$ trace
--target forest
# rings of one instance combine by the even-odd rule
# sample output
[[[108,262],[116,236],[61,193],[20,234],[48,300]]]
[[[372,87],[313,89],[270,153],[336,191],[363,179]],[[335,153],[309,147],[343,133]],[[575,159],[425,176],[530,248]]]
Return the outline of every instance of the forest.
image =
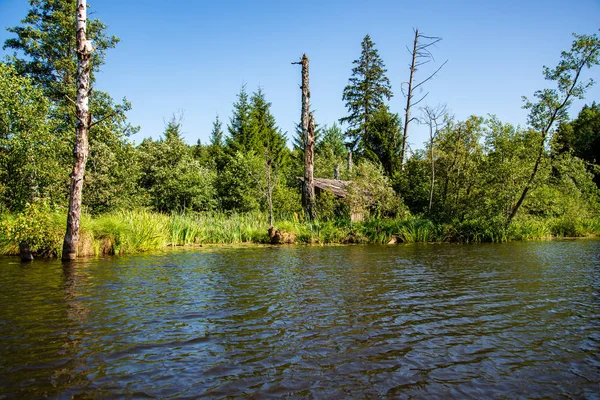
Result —
[[[432,84],[428,76],[420,76],[419,66],[429,61],[440,38],[425,36],[417,30],[411,43],[413,62],[406,88],[393,89],[373,38],[366,34],[353,64],[348,66],[349,83],[340,95],[348,111],[333,126],[321,125],[308,100],[308,57],[301,58],[303,99],[296,132],[283,133],[273,115],[266,91],[244,85],[232,97],[231,115],[214,120],[209,143],[186,144],[182,136],[184,117],[176,111],[166,122],[161,139],[132,140],[139,129],[126,119],[132,104],[95,89],[89,91],[89,154],[84,173],[79,255],[121,254],[181,245],[256,243],[273,243],[270,226],[280,231],[279,242],[316,244],[331,243],[484,242],[600,235],[600,105],[590,100],[580,111],[569,108],[574,100],[583,99],[592,82],[587,71],[600,63],[600,40],[597,34],[574,34],[571,48],[556,56],[556,67],[540,67],[548,86],[528,95],[522,106],[528,110],[527,126],[516,126],[491,114],[458,121],[444,105],[428,105],[415,89]],[[37,257],[60,257],[67,219],[77,119],[78,57],[76,50],[75,0],[34,0],[20,26],[7,28],[12,36],[3,45],[12,54],[0,63],[0,254],[18,254],[20,243],[27,242]],[[108,52],[120,43],[99,19],[87,19],[87,37],[94,42],[89,78],[92,87]],[[343,198],[326,190],[307,190],[306,162],[310,157],[315,178],[337,179],[347,183]],[[406,144],[415,123],[426,127],[430,137],[420,150],[408,151]],[[405,96],[406,108],[397,114],[387,104],[393,94]]]

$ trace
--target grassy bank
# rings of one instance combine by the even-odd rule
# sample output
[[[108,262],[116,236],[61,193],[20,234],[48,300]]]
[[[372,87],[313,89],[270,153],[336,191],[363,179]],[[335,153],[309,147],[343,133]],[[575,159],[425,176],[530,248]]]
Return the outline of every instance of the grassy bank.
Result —
[[[517,219],[507,228],[503,220],[483,219],[437,224],[426,219],[412,218],[392,220],[371,220],[359,223],[342,220],[312,223],[304,222],[296,214],[277,220],[277,228],[292,235],[295,243],[306,244],[350,243],[377,243],[454,242],[465,243],[498,242],[518,240],[545,239],[555,237],[583,237],[600,235],[600,219],[586,220],[569,217],[546,219]],[[165,215],[144,210],[123,211],[92,217],[84,215],[82,219],[79,252],[81,256],[134,253],[160,249],[170,246],[184,246],[206,244],[269,243],[267,216],[261,213],[235,214],[214,213]],[[60,256],[67,214],[62,210],[54,210],[42,205],[28,208],[20,215],[3,215],[0,224],[0,253],[6,255],[17,255],[20,241],[27,241],[36,255],[43,257],[56,257]]]

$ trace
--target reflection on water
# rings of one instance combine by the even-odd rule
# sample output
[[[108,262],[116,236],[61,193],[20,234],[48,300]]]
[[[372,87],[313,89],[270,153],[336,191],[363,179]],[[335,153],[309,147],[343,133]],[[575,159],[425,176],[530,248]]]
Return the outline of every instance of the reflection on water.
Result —
[[[60,262],[36,260],[33,264],[21,264],[12,258],[0,258],[0,399],[54,397],[64,398],[133,397],[165,398],[233,397],[358,398],[395,397],[443,398],[522,397],[551,397],[598,398],[600,379],[600,241],[584,240],[469,246],[449,245],[310,247],[213,248],[169,253],[83,261],[63,266]]]

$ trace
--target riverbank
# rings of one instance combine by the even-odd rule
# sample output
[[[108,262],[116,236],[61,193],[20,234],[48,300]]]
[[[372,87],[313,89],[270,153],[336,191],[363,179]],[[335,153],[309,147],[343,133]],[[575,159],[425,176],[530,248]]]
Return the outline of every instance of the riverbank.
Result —
[[[295,214],[276,220],[276,228],[287,234],[290,242],[301,244],[344,244],[355,243],[374,244],[430,242],[481,243],[572,237],[600,236],[600,217],[592,220],[569,217],[546,219],[517,219],[507,227],[503,219],[477,219],[444,223],[435,223],[427,219],[412,217],[400,219],[373,219],[356,224],[344,219],[311,223],[302,220],[301,216]],[[96,256],[106,254],[129,254],[161,249],[171,246],[189,246],[207,244],[264,244],[269,242],[267,215],[261,213],[227,214],[214,212],[210,213],[178,214],[167,215],[144,210],[129,210],[96,216],[84,215],[81,224],[81,238],[78,252],[80,256]],[[36,257],[60,257],[66,222],[66,213],[62,210],[30,206],[23,213],[16,215],[3,215],[0,224],[0,255],[18,255],[20,241],[27,241]]]

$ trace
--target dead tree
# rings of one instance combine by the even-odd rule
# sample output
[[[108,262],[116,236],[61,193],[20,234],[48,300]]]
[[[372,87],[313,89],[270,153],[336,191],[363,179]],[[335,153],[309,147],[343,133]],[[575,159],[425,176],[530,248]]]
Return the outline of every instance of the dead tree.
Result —
[[[91,115],[89,111],[90,77],[91,66],[90,62],[93,51],[92,44],[86,37],[86,27],[87,19],[86,0],[77,0],[76,21],[76,49],[78,61],[77,82],[77,95],[75,103],[76,113],[76,139],[73,153],[74,159],[70,187],[70,198],[68,211],[67,226],[63,244],[62,259],[66,261],[75,259],[78,245],[79,238],[83,182],[86,165],[89,153],[88,133],[91,122]]]
[[[404,168],[404,164],[406,157],[406,151],[409,123],[416,119],[415,117],[411,118],[411,107],[415,106],[421,102],[428,94],[428,92],[419,99],[413,102],[416,90],[436,75],[447,62],[447,60],[431,74],[425,79],[415,84],[415,73],[420,67],[434,60],[433,55],[429,49],[443,39],[439,37],[426,36],[420,33],[418,29],[414,29],[414,40],[412,50],[407,48],[411,58],[409,81],[403,84],[408,86],[405,93],[403,88],[402,90],[406,98],[406,102],[402,145],[400,157],[401,168]]]
[[[439,132],[440,124],[442,123],[441,118],[448,119],[447,109],[445,105],[439,105],[435,107],[426,106],[422,108],[423,116],[421,122],[427,125],[429,129],[429,151],[431,172],[431,176],[429,200],[428,212],[431,214],[432,209],[436,172],[434,148],[435,140]]]
[[[302,66],[302,86],[301,84],[302,96],[301,121],[305,164],[302,194],[303,208],[308,219],[312,221],[316,218],[316,208],[314,182],[314,155],[315,133],[314,118],[310,110],[309,68],[309,60],[305,53],[300,61],[291,64],[298,64]]]

